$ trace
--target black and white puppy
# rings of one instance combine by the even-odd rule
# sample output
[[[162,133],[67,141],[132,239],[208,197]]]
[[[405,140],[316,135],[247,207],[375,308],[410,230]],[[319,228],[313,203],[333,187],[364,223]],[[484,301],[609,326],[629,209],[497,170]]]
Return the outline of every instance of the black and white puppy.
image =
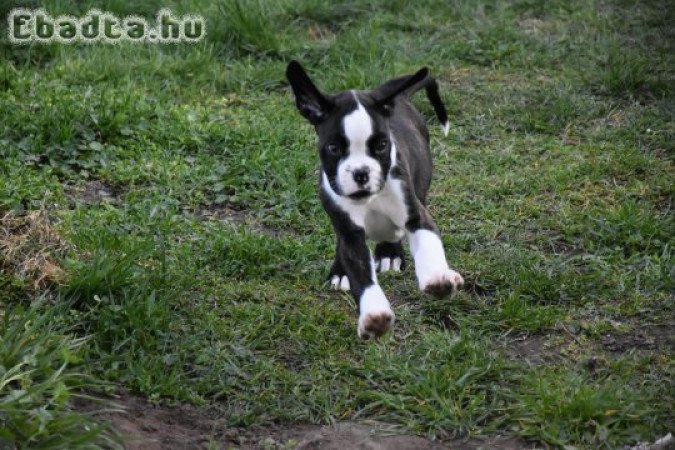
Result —
[[[327,96],[318,89],[298,62],[291,61],[286,72],[300,113],[316,128],[321,165],[320,183],[320,199],[331,220],[337,236],[336,256],[328,278],[335,289],[350,290],[359,307],[358,334],[361,338],[379,337],[388,331],[394,322],[394,314],[386,297],[377,280],[376,271],[401,270],[404,265],[402,239],[407,235],[420,289],[425,292],[440,297],[447,295],[463,285],[462,276],[448,266],[439,232],[426,207],[426,200],[432,174],[432,161],[429,146],[429,134],[424,120],[411,103],[409,97],[423,87],[447,135],[448,130],[447,113],[438,93],[438,86],[425,67],[412,75],[391,80],[371,91],[353,90]],[[367,238],[376,242],[374,259],[367,245]]]

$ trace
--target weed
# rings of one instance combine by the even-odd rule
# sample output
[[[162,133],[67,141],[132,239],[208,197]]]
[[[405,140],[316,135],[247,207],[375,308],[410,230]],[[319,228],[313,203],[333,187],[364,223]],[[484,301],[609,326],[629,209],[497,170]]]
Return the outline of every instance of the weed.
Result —
[[[0,322],[0,423],[2,428],[0,443],[11,448],[34,448],[38,449],[59,448],[87,449],[92,448],[121,448],[120,441],[102,425],[95,422],[92,418],[73,411],[69,403],[72,398],[82,396],[82,390],[97,389],[101,386],[80,370],[85,339],[75,337],[64,327],[63,318],[66,308],[47,309],[37,302],[29,307],[15,306],[3,311],[4,315]]]

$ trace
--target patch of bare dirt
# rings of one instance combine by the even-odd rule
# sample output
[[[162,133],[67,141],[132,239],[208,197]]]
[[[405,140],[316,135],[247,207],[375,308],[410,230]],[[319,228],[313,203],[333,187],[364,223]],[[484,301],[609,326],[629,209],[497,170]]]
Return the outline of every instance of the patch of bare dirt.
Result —
[[[249,210],[242,210],[230,208],[226,206],[214,206],[210,207],[205,207],[196,211],[196,216],[205,220],[213,220],[234,226],[249,225],[254,219],[253,213]]]
[[[211,220],[221,222],[221,223],[236,227],[244,226],[248,229],[253,230],[259,233],[274,237],[286,236],[295,234],[293,230],[289,229],[278,229],[262,224],[255,215],[254,211],[243,209],[235,209],[225,206],[213,206],[201,208],[195,212],[196,217],[205,220]]]
[[[626,332],[617,331],[603,334],[600,339],[605,350],[614,353],[624,353],[636,350],[649,351],[666,351],[672,354],[675,353],[675,322],[669,322],[664,324],[637,324],[631,327],[630,331]]]
[[[505,242],[509,242],[514,241],[521,242],[533,250],[539,250],[550,254],[568,257],[575,257],[587,253],[579,240],[573,240],[564,236],[563,231],[558,229],[537,227],[526,225],[520,229],[513,233],[509,233],[498,237]],[[538,195],[534,201],[541,205],[549,205],[541,211],[552,216],[558,216],[561,212],[559,207],[560,201],[554,192],[546,191]]]
[[[92,180],[81,186],[65,186],[64,189],[66,196],[71,202],[82,203],[96,203],[104,201],[117,201],[124,191],[122,188],[100,180]]]
[[[537,449],[535,445],[513,437],[500,436],[465,439],[456,439],[439,442],[420,436],[407,434],[404,427],[375,421],[353,422],[342,422],[327,426],[303,424],[283,425],[277,424],[245,428],[228,426],[224,418],[218,418],[217,412],[186,405],[178,406],[164,406],[152,404],[140,397],[124,393],[112,399],[118,408],[100,411],[101,405],[88,400],[78,399],[74,406],[81,412],[91,414],[99,420],[107,423],[125,438],[125,448],[129,450],[179,450],[213,448],[251,450],[257,449],[268,450],[296,449],[303,450],[345,450],[352,449],[375,450],[437,450],[446,449],[469,450],[506,450]]]
[[[555,332],[542,335],[529,335],[505,336],[500,343],[501,350],[508,360],[535,366],[558,361],[562,358],[583,361],[588,365],[588,369],[593,371],[595,363],[606,359],[611,359],[633,352],[645,355],[662,353],[671,355],[675,353],[675,322],[671,321],[666,323],[656,324],[645,324],[637,323],[629,325],[627,331],[622,327],[618,327],[614,330],[605,332],[596,337],[590,337],[585,334],[582,329],[560,323],[556,327]]]
[[[526,335],[511,336],[505,337],[502,341],[502,350],[507,359],[535,366],[554,361],[561,356],[562,344],[559,339],[552,339],[551,336],[543,335]]]
[[[469,450],[485,450],[489,449],[504,450],[511,450],[532,449],[536,448],[533,444],[529,444],[517,438],[499,436],[495,437],[464,439],[456,439],[442,442],[432,441],[424,437],[400,434],[398,427],[377,422],[370,422],[356,423],[346,422],[330,426],[325,426],[309,433],[298,444],[296,448],[300,450],[339,450],[352,449],[375,450],[437,450],[446,449]]]
[[[129,450],[192,449],[207,448],[210,441],[218,432],[222,433],[224,442],[232,444],[240,444],[235,438],[237,433],[232,434],[233,439],[226,439],[230,430],[213,418],[194,407],[190,406],[169,407],[152,404],[140,397],[123,393],[112,399],[114,408],[100,411],[101,406],[97,403],[79,399],[73,405],[79,412],[88,413],[95,417],[98,421],[109,424],[114,432],[119,433],[125,442],[125,448]]]
[[[313,24],[308,27],[307,32],[311,40],[318,42],[325,43],[333,41],[335,38],[335,33],[327,27],[317,24]]]
[[[464,292],[474,295],[480,296],[491,297],[496,293],[497,287],[492,283],[481,280],[482,273],[479,270],[474,272],[465,272],[464,275],[465,282],[463,288]]]

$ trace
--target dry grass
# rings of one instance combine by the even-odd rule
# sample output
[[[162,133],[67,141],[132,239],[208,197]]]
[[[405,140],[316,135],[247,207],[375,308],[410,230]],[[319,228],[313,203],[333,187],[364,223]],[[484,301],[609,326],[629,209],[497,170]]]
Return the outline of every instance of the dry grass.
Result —
[[[0,270],[5,271],[25,282],[27,286],[35,290],[45,289],[62,281],[66,273],[57,261],[58,257],[63,255],[68,248],[68,244],[55,229],[43,204],[40,209],[22,215],[11,211],[5,214],[0,220]]]

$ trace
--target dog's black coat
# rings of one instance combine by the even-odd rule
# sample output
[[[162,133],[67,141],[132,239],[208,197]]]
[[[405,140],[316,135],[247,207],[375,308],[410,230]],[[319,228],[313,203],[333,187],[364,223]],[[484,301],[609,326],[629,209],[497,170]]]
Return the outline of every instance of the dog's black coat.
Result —
[[[326,96],[314,85],[298,62],[288,64],[287,73],[299,112],[316,128],[322,171],[319,187],[320,199],[331,220],[337,236],[336,258],[331,268],[329,278],[347,276],[352,293],[359,307],[367,289],[377,284],[372,266],[371,255],[366,243],[368,237],[366,227],[355,223],[343,204],[337,204],[336,198],[360,199],[378,195],[389,180],[399,180],[405,208],[405,223],[396,225],[409,233],[428,230],[438,235],[438,230],[426,207],[427,192],[430,186],[433,166],[429,145],[429,135],[424,119],[411,104],[410,95],[424,88],[441,123],[447,128],[447,114],[438,92],[438,85],[425,68],[411,75],[391,80],[371,91],[349,91]],[[366,143],[367,160],[380,166],[382,177],[365,191],[344,192],[338,180],[338,169],[348,156],[351,148],[345,128],[345,118],[362,107],[369,117],[372,129]],[[399,258],[403,266],[403,251],[400,238],[393,241],[378,241],[374,257],[378,260]],[[429,292],[444,294],[456,287],[454,283],[442,281],[440,285],[430,286]],[[369,167],[351,171],[357,184],[367,179]],[[373,320],[374,326],[373,335],[378,335],[380,322]],[[393,156],[397,160],[393,166]],[[394,143],[397,148],[392,152]]]

